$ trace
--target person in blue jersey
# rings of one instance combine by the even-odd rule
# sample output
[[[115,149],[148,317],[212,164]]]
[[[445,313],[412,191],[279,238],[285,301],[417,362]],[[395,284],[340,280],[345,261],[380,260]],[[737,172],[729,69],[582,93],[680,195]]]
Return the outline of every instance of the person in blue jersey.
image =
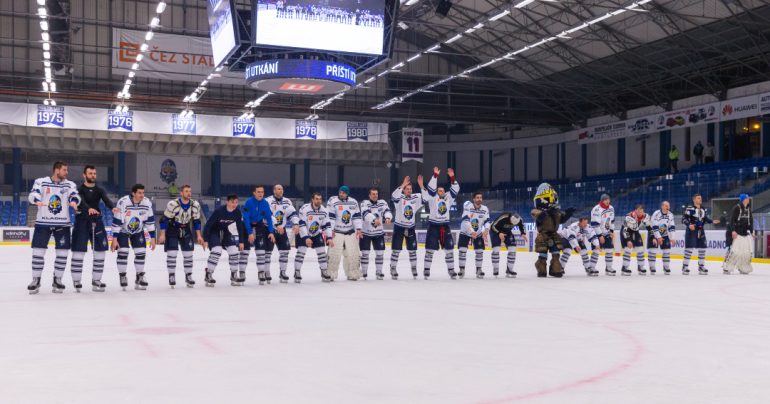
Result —
[[[270,272],[269,263],[266,263],[266,252],[268,243],[275,243],[274,228],[272,217],[272,211],[269,203],[265,198],[265,190],[263,186],[258,185],[253,188],[253,196],[247,200],[243,207],[243,219],[246,232],[248,238],[240,255],[240,267],[239,278],[245,281],[245,273],[248,262],[249,251],[253,246],[255,253],[258,273],[259,285],[270,283],[272,279]]]
[[[45,254],[48,247],[49,240],[53,237],[55,244],[56,257],[54,262],[53,293],[62,293],[65,287],[61,280],[65,270],[71,244],[71,222],[69,208],[76,209],[81,200],[75,183],[66,179],[68,174],[68,167],[66,163],[58,161],[53,164],[53,175],[36,179],[28,198],[30,203],[38,207],[32,242],[32,281],[28,286],[29,294],[35,294],[39,292],[42,274],[45,264]]]
[[[455,171],[451,168],[446,169],[450,185],[448,193],[445,187],[437,185],[440,169],[434,166],[432,176],[426,187],[422,175],[418,176],[418,184],[421,189],[422,197],[429,209],[429,226],[427,232],[425,246],[426,250],[424,262],[424,279],[428,280],[434,253],[441,247],[445,252],[445,259],[449,275],[452,279],[456,279],[457,275],[454,270],[454,240],[449,226],[450,216],[450,210],[460,189],[460,185],[455,178]]]
[[[204,248],[209,248],[210,252],[207,264],[205,280],[206,286],[213,287],[216,282],[213,277],[214,272],[224,249],[228,252],[231,286],[240,286],[244,283],[238,276],[240,252],[244,250],[246,235],[242,213],[238,206],[239,202],[237,195],[232,194],[227,196],[225,205],[215,210],[204,226],[203,236],[204,240]]]

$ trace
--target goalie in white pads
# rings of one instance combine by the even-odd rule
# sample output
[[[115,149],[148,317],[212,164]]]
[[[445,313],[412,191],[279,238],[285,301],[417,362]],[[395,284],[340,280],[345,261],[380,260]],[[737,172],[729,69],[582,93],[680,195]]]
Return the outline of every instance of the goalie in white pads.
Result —
[[[731,231],[731,239],[724,265],[724,274],[731,274],[736,269],[742,274],[748,274],[753,271],[751,260],[753,255],[752,246],[753,241],[756,237],[753,224],[753,217],[750,204],[752,199],[746,194],[740,194],[739,198],[739,202],[733,209],[731,213],[730,227]]]
[[[244,244],[247,238],[247,233],[244,225],[242,213],[238,206],[238,199],[237,195],[232,194],[227,196],[226,205],[220,207],[215,210],[207,221],[203,231],[204,247],[210,249],[205,278],[205,285],[212,288],[216,282],[212,277],[224,249],[227,252],[231,276],[231,286],[242,286],[244,280],[238,276],[240,255],[245,248]]]
[[[369,198],[361,203],[360,207],[363,220],[362,229],[363,235],[360,241],[360,249],[362,253],[361,260],[361,268],[363,279],[367,278],[369,262],[370,250],[374,248],[375,254],[375,258],[376,278],[381,281],[384,277],[382,270],[384,258],[385,242],[383,225],[391,222],[393,217],[389,207],[386,201],[379,199],[379,192],[377,188],[371,188],[369,191]],[[391,277],[395,280],[398,275],[396,271],[391,271]]]
[[[491,258],[493,266],[493,274],[496,278],[499,273],[500,253],[501,245],[505,244],[507,251],[507,257],[506,278],[515,278],[517,274],[514,269],[516,258],[516,250],[517,246],[515,229],[526,244],[528,240],[522,218],[517,213],[503,213],[491,224],[490,241],[492,248]]]
[[[349,187],[343,185],[339,188],[338,195],[330,198],[327,207],[328,216],[333,226],[333,236],[334,242],[329,252],[329,262],[328,270],[331,277],[336,280],[338,276],[340,262],[343,261],[343,266],[347,279],[351,281],[356,281],[361,278],[360,263],[361,255],[359,241],[362,237],[362,220],[359,203],[349,195],[350,191]]]
[[[430,270],[434,254],[439,248],[444,248],[445,258],[449,276],[455,280],[457,275],[454,270],[454,240],[449,226],[450,216],[450,210],[460,189],[459,185],[455,178],[455,174],[452,168],[446,169],[450,182],[449,193],[442,187],[438,187],[437,182],[440,171],[439,167],[434,167],[432,176],[426,188],[422,175],[418,176],[418,183],[421,189],[422,197],[429,206],[429,224],[426,236],[424,267],[424,279],[428,279],[430,275]]]
[[[469,244],[472,244],[474,250],[476,273],[477,278],[482,279],[485,275],[482,269],[485,246],[485,241],[488,237],[489,231],[491,225],[490,214],[488,207],[482,204],[483,198],[481,192],[475,192],[472,197],[472,201],[466,201],[463,206],[463,214],[458,238],[459,264],[459,277],[463,279],[465,274],[466,258]]]
[[[120,285],[124,290],[129,285],[126,274],[130,247],[134,250],[134,264],[136,272],[135,289],[140,290],[146,290],[148,283],[145,277],[144,265],[145,265],[147,243],[144,232],[147,231],[150,237],[150,247],[153,251],[156,245],[155,232],[155,220],[153,207],[151,201],[144,197],[144,185],[136,184],[132,187],[131,194],[123,197],[117,203],[118,213],[113,216],[113,234],[112,251],[117,250],[117,264],[120,280]]]
[[[408,254],[413,278],[417,280],[417,239],[415,230],[416,218],[416,214],[424,203],[421,193],[413,193],[413,188],[410,181],[410,177],[406,175],[400,187],[393,191],[392,196],[392,201],[394,205],[395,217],[393,231],[390,264],[392,274],[398,275],[397,269],[400,252],[403,248],[405,241]]]
[[[649,233],[651,226],[649,217],[644,211],[643,205],[638,204],[634,210],[625,216],[620,235],[621,244],[624,248],[623,259],[622,275],[626,276],[631,275],[630,264],[632,251],[635,249],[636,253],[638,274],[643,276],[647,274],[644,264],[644,246],[640,231],[645,227]]]
[[[327,269],[327,254],[326,246],[334,247],[335,243],[332,236],[332,227],[327,209],[322,204],[322,198],[320,193],[316,192],[312,194],[311,202],[304,205],[300,208],[298,216],[299,222],[299,232],[295,237],[295,245],[297,249],[295,257],[295,282],[300,283],[302,278],[299,276],[307,250],[311,248],[316,252],[323,283],[334,281]]]
[[[651,218],[652,231],[648,231],[647,243],[649,270],[653,276],[656,272],[656,263],[658,250],[662,252],[662,261],[664,274],[670,275],[670,261],[671,239],[675,230],[675,220],[674,215],[670,210],[670,203],[664,200],[660,205],[660,209],[654,212]]]
[[[36,204],[38,208],[32,242],[32,270],[33,278],[27,289],[31,295],[39,292],[41,277],[45,262],[45,255],[49,241],[53,235],[56,254],[52,287],[54,293],[62,293],[65,287],[61,279],[66,268],[67,260],[71,246],[71,226],[69,208],[76,209],[81,200],[75,183],[66,179],[68,172],[68,164],[58,161],[53,164],[53,172],[51,176],[36,179],[32,189],[29,194],[29,203]]]
[[[582,217],[576,222],[574,222],[568,226],[563,226],[558,232],[562,238],[561,243],[563,247],[561,254],[560,260],[562,268],[566,268],[568,262],[573,250],[579,253],[585,270],[588,276],[598,276],[599,272],[595,268],[596,261],[592,259],[593,255],[589,257],[587,246],[591,245],[594,252],[598,255],[599,244],[598,239],[592,228],[588,226],[590,220],[586,217]]]
[[[178,252],[182,251],[186,287],[192,287],[196,284],[192,277],[193,267],[193,255],[196,242],[203,246],[203,239],[201,229],[201,207],[198,201],[191,198],[191,186],[183,185],[180,190],[180,197],[168,202],[159,224],[160,229],[157,243],[163,244],[167,257],[166,261],[169,280],[169,285],[173,288],[176,284],[176,278],[175,274]]]

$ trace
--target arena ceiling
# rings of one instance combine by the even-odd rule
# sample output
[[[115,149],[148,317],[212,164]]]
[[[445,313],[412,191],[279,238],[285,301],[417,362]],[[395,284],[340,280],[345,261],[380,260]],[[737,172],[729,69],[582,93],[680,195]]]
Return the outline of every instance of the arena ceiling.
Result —
[[[770,66],[770,5],[761,0],[665,0],[639,1],[607,0],[579,1],[535,0],[505,2],[486,0],[456,0],[445,18],[435,12],[438,0],[405,0],[401,5],[391,60],[359,75],[359,83],[376,76],[369,85],[349,92],[317,112],[322,118],[425,122],[489,123],[494,125],[566,127],[583,123],[591,116],[614,114],[621,116],[626,110],[649,105],[668,106],[674,100],[705,93],[723,97],[728,88],[767,80]],[[112,72],[112,28],[145,29],[157,0],[46,0],[52,23],[53,58],[59,68],[56,77],[59,104],[111,107],[126,77]],[[39,102],[45,97],[40,88],[43,71],[36,1],[10,0],[0,3],[0,100]],[[187,81],[135,78],[131,108],[176,111],[184,107],[182,100],[203,77],[192,77]],[[204,0],[170,0],[157,32],[206,37],[208,30]],[[207,92],[194,107],[197,112],[240,114],[245,103],[262,95],[242,85],[218,83],[212,79]],[[274,95],[264,100],[254,112],[261,116],[306,117],[322,97]],[[399,67],[418,53],[423,56]],[[239,7],[248,8],[247,1],[239,1]]]

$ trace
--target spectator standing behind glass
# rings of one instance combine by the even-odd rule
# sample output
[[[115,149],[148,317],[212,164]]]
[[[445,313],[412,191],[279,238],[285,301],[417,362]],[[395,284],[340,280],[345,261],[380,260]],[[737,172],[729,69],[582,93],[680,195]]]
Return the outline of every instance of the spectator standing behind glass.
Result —
[[[698,141],[696,145],[694,146],[693,151],[696,160],[696,164],[703,164],[703,157],[704,147],[701,142],[702,141]]]
[[[669,153],[670,167],[670,172],[673,173],[677,173],[678,171],[678,166],[679,152],[675,145],[672,145]]]
[[[705,163],[714,163],[715,159],[715,150],[714,146],[712,142],[708,142],[707,145],[705,156]]]

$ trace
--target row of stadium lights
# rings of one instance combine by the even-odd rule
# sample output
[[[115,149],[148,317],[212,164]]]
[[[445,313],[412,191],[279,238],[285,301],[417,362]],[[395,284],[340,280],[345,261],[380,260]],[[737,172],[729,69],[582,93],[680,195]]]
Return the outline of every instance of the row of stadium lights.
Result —
[[[51,61],[51,47],[46,0],[37,0],[38,9],[37,13],[40,19],[40,23],[43,55],[44,79],[42,84],[43,90],[47,94],[47,98],[42,102],[47,106],[56,106],[56,102],[52,97],[52,93],[57,93],[57,87],[53,77]]]
[[[612,11],[587,22],[583,22],[579,25],[564,31],[559,34],[543,39],[538,42],[525,46],[520,49],[503,55],[486,62],[477,65],[467,69],[461,73],[452,75],[432,83],[426,85],[404,95],[392,98],[371,108],[380,110],[402,102],[405,99],[443,84],[459,77],[466,77],[473,72],[505,60],[510,60],[517,55],[545,44],[549,42],[561,39],[566,40],[572,39],[569,35],[605,20],[623,13],[627,11],[646,11],[648,10],[638,9],[639,7],[652,1],[653,0],[642,0],[633,3],[629,6]],[[490,18],[489,21],[495,21],[509,14],[508,9]],[[513,6],[520,9],[536,0],[525,0]],[[458,34],[443,43],[449,44],[462,38],[463,34]],[[479,24],[465,31],[465,33],[470,33],[483,26]],[[437,44],[428,50],[428,52],[439,48],[442,44]],[[398,67],[403,66],[404,62],[402,62],[390,69],[391,72]],[[379,75],[389,71],[387,70]]]
[[[128,112],[129,108],[124,102],[131,98],[130,89],[133,84],[133,80],[136,76],[136,72],[139,68],[141,62],[144,58],[145,53],[149,50],[149,44],[154,36],[154,29],[158,27],[160,23],[160,16],[165,10],[167,6],[166,1],[162,0],[158,2],[156,9],[156,13],[151,20],[149,24],[149,28],[145,35],[145,40],[140,46],[139,52],[136,57],[122,89],[117,95],[117,97],[121,102],[115,107],[115,111],[119,113],[124,113]]]
[[[464,37],[464,35],[470,34],[485,27],[484,22],[474,22],[472,26],[469,24],[468,28],[464,28],[461,33],[456,34],[446,41],[438,43],[427,49],[419,52],[404,61],[402,61],[387,69],[370,77],[362,83],[360,83],[352,89],[357,89],[369,84],[391,72],[400,72],[405,65],[413,62],[425,54],[431,53],[436,51],[444,44],[450,44]],[[342,98],[344,93],[339,93],[333,97],[319,102],[310,107],[312,109],[322,109],[338,99]],[[487,18],[486,22],[494,22],[510,14],[510,10],[506,9]],[[514,8],[522,8],[532,3],[537,0],[523,0],[516,4]],[[420,0],[408,0],[403,4],[408,7],[418,2]],[[374,109],[383,109],[378,107]]]

